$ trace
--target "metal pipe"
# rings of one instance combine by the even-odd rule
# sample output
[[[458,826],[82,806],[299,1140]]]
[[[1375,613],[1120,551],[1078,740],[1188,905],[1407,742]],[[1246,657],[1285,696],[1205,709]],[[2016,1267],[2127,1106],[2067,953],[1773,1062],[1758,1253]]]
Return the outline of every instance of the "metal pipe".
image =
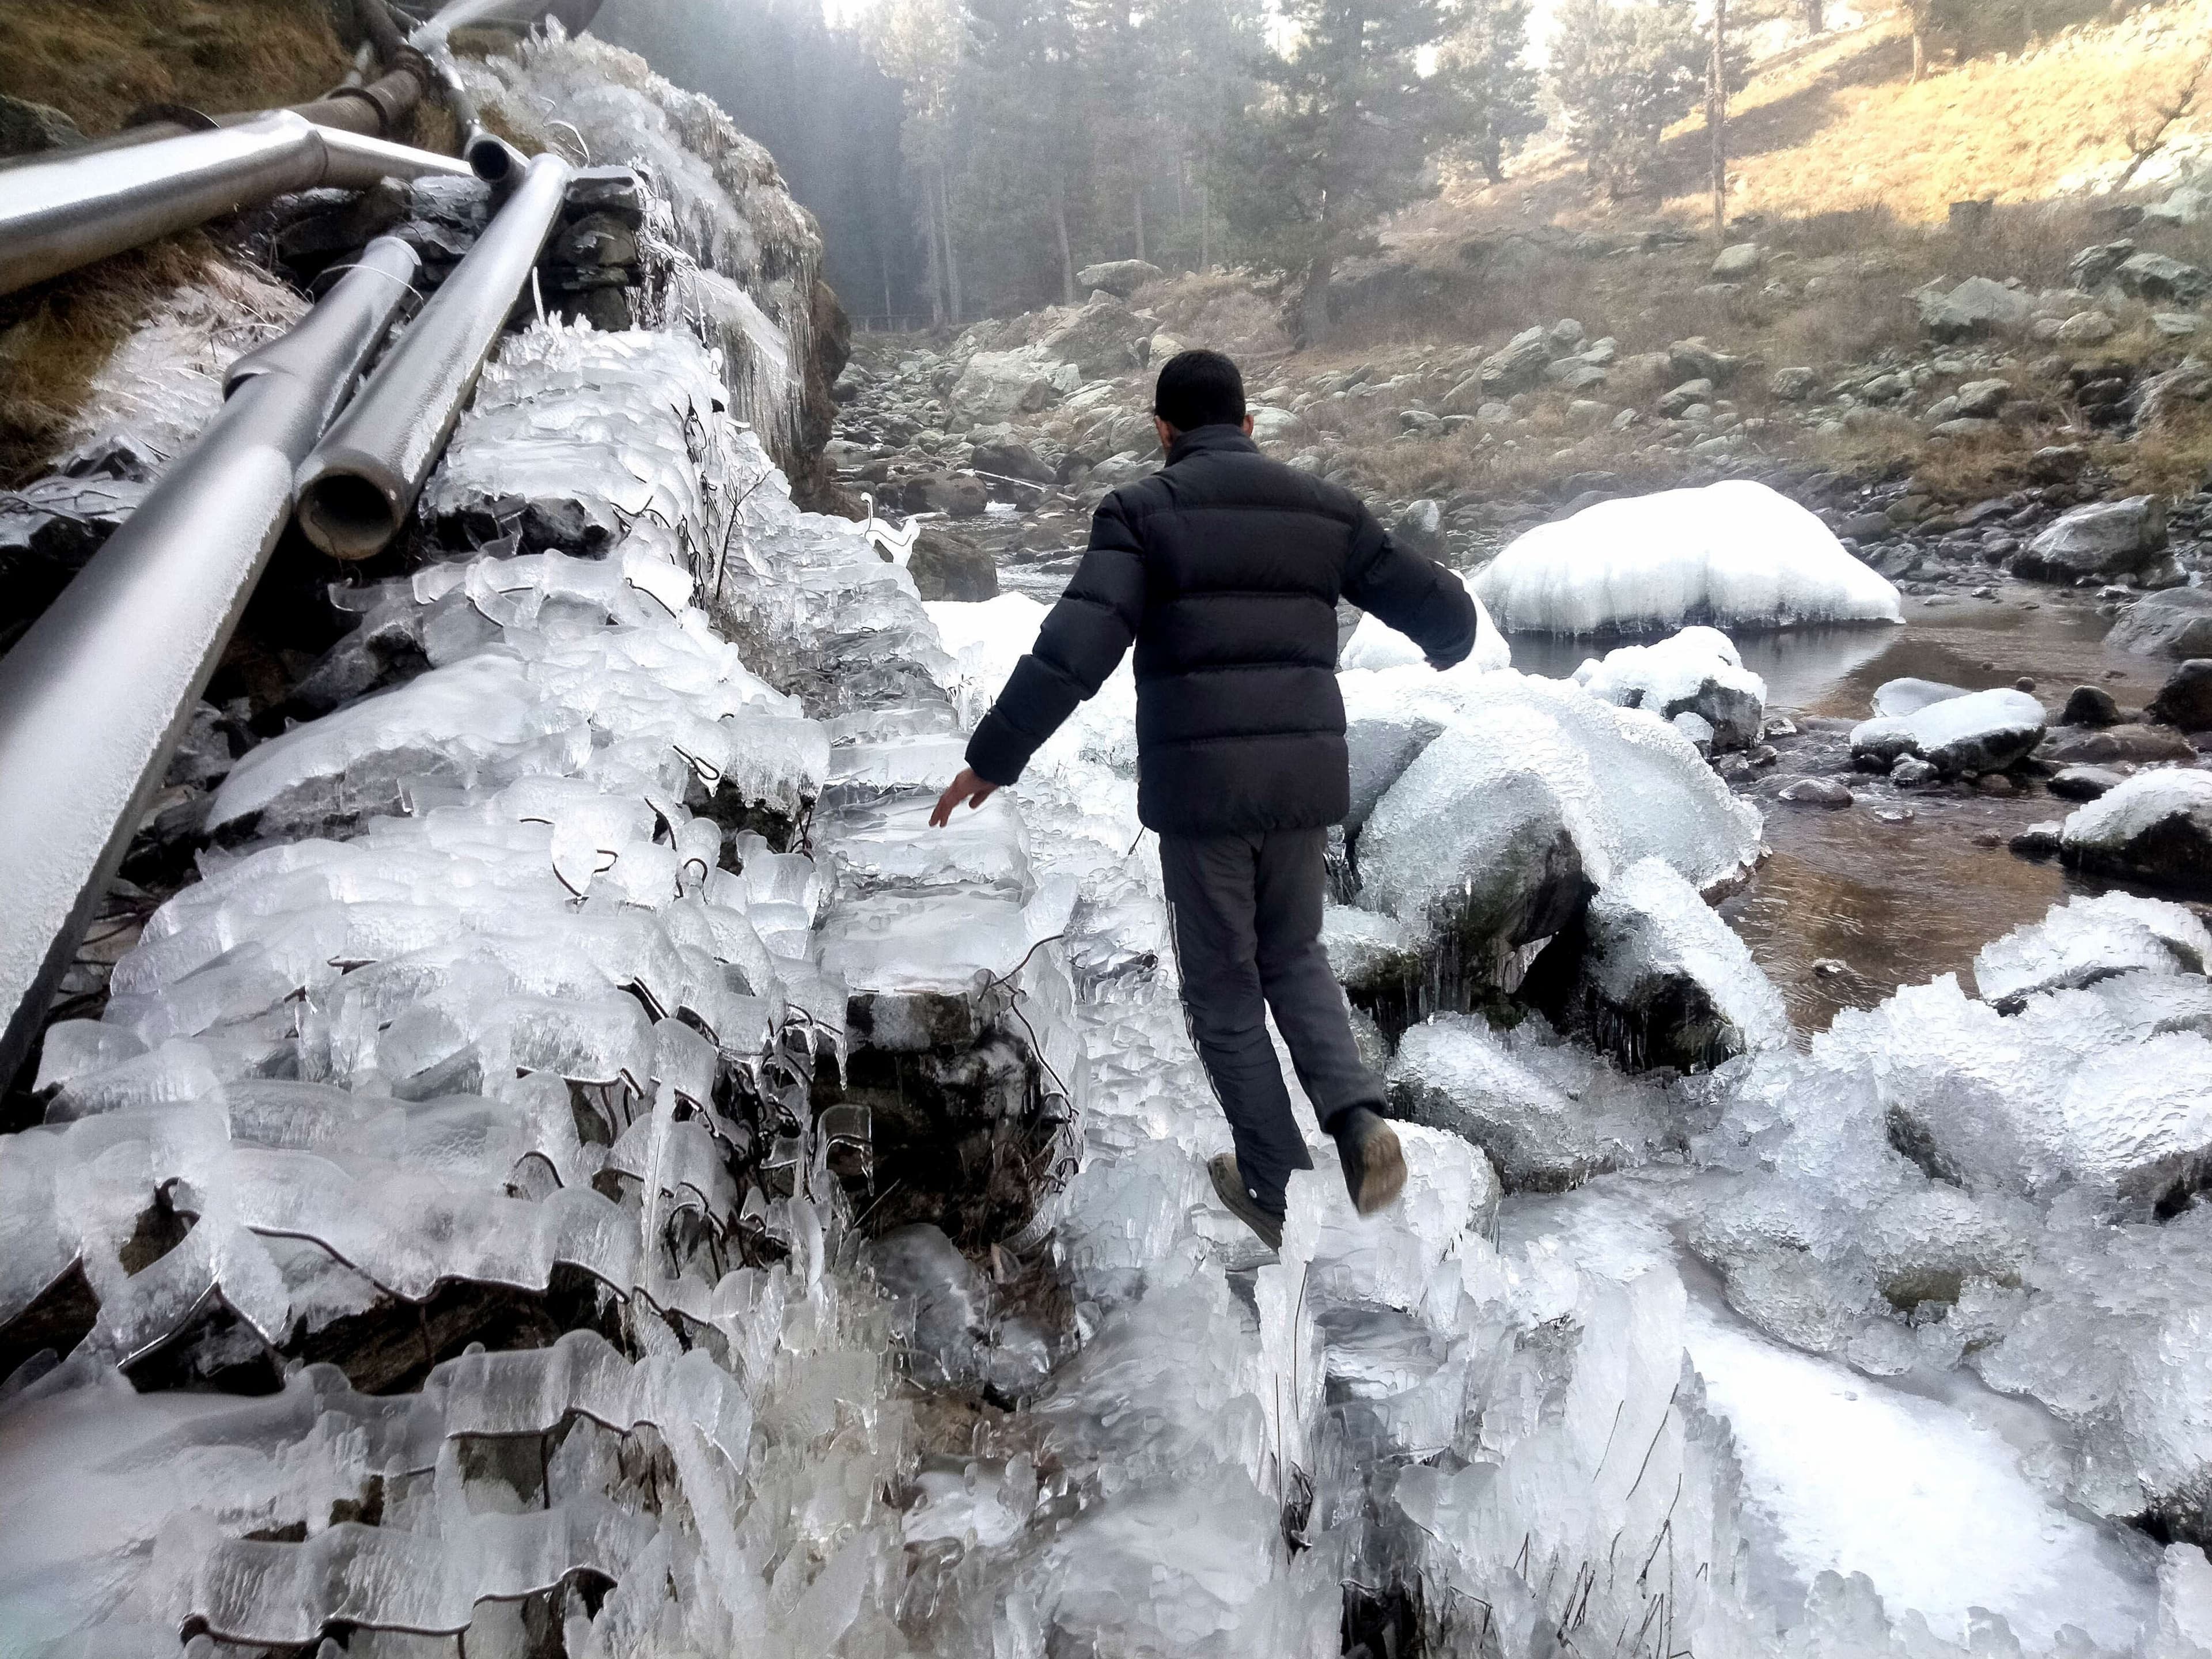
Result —
[[[365,559],[382,550],[402,529],[557,220],[572,172],[566,161],[542,155],[530,161],[513,195],[299,471],[299,514],[302,529],[316,545],[341,560]]]
[[[297,113],[279,110],[239,125],[96,153],[72,153],[10,170],[0,191],[0,294],[7,294],[279,194],[326,185],[362,188],[382,177],[468,176],[468,167],[456,160],[346,131],[318,127]]]
[[[0,1042],[0,1085],[15,1074],[41,1027],[54,991],[126,851],[176,743],[290,514],[292,476],[352,386],[404,299],[418,268],[413,250],[394,238],[380,238],[291,333],[232,366],[226,402],[205,431],[0,665],[0,1006],[9,1012]]]
[[[450,49],[442,40],[434,40],[423,51],[422,58],[437,83],[439,95],[454,122],[459,136],[459,151],[475,175],[502,192],[518,182],[527,159],[484,125],[462,79]]]

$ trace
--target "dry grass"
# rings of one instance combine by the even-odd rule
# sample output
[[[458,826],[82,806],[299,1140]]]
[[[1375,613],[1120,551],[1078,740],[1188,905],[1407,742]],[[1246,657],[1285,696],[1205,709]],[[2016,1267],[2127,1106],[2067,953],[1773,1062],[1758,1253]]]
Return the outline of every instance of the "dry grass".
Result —
[[[306,100],[335,86],[349,65],[325,6],[315,0],[5,0],[0,6],[0,92],[60,107],[94,137],[117,130],[132,112],[149,103],[177,103],[218,114]]]
[[[0,484],[19,484],[37,473],[66,437],[87,400],[94,378],[123,340],[152,312],[161,295],[196,281],[218,255],[206,235],[193,233],[124,254],[0,303]]]

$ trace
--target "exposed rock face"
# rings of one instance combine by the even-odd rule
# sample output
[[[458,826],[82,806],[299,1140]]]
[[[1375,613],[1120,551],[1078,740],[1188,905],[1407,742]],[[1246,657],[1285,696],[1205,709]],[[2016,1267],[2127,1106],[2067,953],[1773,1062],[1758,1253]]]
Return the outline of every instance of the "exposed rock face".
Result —
[[[2212,590],[2183,587],[2155,593],[2142,599],[2121,613],[2106,640],[2108,644],[2135,654],[2186,659],[2212,656]]]
[[[1077,273],[1077,284],[1086,289],[1103,291],[1126,299],[1147,283],[1163,279],[1164,273],[1160,268],[1144,260],[1135,258],[1103,262],[1085,267]]]
[[[1056,403],[1061,392],[1052,374],[1054,365],[1036,349],[1024,348],[1013,350],[977,353],[969,360],[950,392],[950,402],[956,411],[977,422],[1003,422],[1017,415],[1038,411]]]
[[[1948,292],[1923,295],[1920,304],[1922,324],[1928,332],[1939,339],[1959,340],[2014,330],[2026,325],[2033,312],[2033,303],[2029,296],[1989,278],[1972,277]]]
[[[2121,263],[2112,278],[2130,296],[2148,301],[2193,304],[2212,292],[2212,273],[2163,255],[2147,252],[2138,253]]]
[[[1109,378],[1127,373],[1142,365],[1144,345],[1154,331],[1153,322],[1136,316],[1126,305],[1110,297],[1097,296],[1042,338],[1039,346],[1054,359],[1073,365],[1085,380]]]
[[[2167,546],[2166,514],[2162,499],[2147,495],[2120,501],[2097,502],[2074,509],[2036,538],[2015,563],[2021,573],[2066,580],[2075,577],[2131,574],[2142,568]]]

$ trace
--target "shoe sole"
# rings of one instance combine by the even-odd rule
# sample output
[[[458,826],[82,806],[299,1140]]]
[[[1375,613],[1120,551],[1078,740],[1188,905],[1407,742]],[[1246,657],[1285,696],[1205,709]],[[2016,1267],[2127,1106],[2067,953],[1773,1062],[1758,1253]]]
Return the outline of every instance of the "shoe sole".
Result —
[[[1255,1219],[1252,1205],[1237,1183],[1233,1164],[1209,1159],[1208,1172],[1218,1199],[1233,1216],[1248,1227],[1266,1248],[1279,1253],[1281,1248],[1279,1231],[1271,1241],[1259,1221]]]
[[[1407,1173],[1401,1147],[1395,1133],[1386,1127],[1370,1137],[1360,1147],[1361,1176],[1357,1190],[1352,1194],[1356,1210],[1362,1215],[1370,1215],[1395,1203],[1402,1192]]]

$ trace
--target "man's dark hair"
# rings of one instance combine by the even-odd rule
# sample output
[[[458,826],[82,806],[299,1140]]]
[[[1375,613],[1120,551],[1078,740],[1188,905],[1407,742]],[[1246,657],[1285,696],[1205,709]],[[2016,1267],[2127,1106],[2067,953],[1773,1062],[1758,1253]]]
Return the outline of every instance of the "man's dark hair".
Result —
[[[1236,364],[1224,354],[1206,349],[1191,349],[1177,354],[1164,365],[1157,382],[1154,413],[1178,432],[1188,432],[1203,426],[1219,424],[1242,425],[1247,411],[1242,376]]]

